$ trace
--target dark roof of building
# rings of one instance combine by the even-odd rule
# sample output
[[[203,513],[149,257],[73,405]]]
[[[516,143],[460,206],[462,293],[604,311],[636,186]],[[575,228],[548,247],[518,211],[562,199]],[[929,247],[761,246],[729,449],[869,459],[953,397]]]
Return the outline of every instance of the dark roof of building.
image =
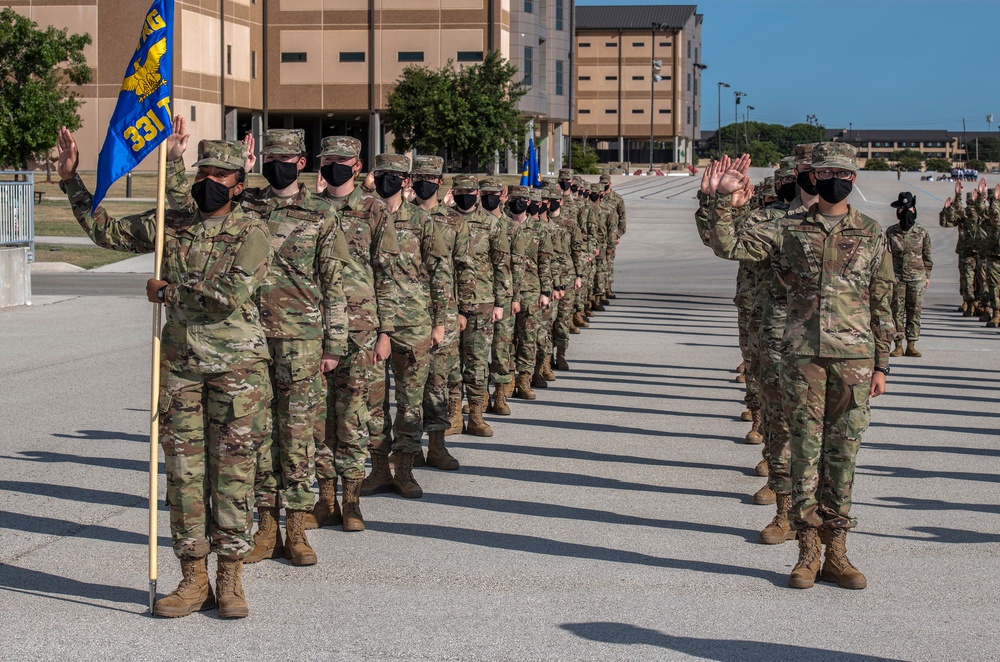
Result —
[[[576,6],[576,30],[601,29],[650,30],[653,23],[662,23],[666,28],[681,29],[697,11],[697,5],[609,5],[605,6]]]
[[[908,141],[917,142],[948,141],[955,137],[961,138],[964,134],[961,130],[934,129],[930,130],[869,129],[855,128],[853,129],[826,129],[826,136],[828,140],[836,140],[848,142],[861,142],[866,143],[870,141],[889,142],[895,142]],[[968,138],[983,137],[989,135],[997,136],[997,132],[968,131],[964,133]]]

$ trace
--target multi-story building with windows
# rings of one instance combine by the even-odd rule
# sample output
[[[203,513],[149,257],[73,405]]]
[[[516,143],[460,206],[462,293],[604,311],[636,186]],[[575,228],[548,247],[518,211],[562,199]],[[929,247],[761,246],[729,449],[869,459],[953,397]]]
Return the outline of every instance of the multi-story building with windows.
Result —
[[[827,129],[826,134],[827,140],[848,142],[858,147],[858,159],[862,166],[871,158],[882,158],[894,163],[896,151],[911,150],[920,152],[924,158],[946,158],[958,167],[969,160],[979,159],[988,163],[989,167],[997,167],[997,162],[984,151],[978,149],[978,139],[988,138],[993,145],[1000,139],[1000,132],[971,132],[940,130],[906,130],[860,129]]]

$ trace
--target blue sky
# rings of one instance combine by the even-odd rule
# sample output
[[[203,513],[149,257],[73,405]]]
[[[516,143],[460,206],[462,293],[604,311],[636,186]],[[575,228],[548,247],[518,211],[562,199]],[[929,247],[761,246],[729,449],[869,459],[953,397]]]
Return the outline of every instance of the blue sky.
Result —
[[[986,131],[986,113],[994,113],[993,132],[1000,122],[1000,84],[996,83],[1000,61],[1000,0],[709,0],[702,2],[660,2],[652,0],[578,0],[577,5],[641,4],[697,4],[699,13],[704,14],[702,60],[709,68],[703,72],[702,130],[716,130],[718,117],[718,80],[732,85],[722,91],[722,124],[734,121],[734,90],[748,93],[741,103],[752,105],[751,120],[783,124],[802,122],[813,113],[826,128],[883,129],[932,129],[961,130],[964,116],[969,130]]]

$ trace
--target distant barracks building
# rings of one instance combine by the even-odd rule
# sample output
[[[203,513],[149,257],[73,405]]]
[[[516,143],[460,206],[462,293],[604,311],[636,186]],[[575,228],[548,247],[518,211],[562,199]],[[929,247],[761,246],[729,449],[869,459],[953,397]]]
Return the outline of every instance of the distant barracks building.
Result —
[[[558,171],[572,130],[574,140],[602,141],[638,149],[648,144],[648,114],[649,88],[634,76],[650,76],[651,48],[634,46],[636,23],[649,19],[664,25],[657,36],[656,59],[663,59],[663,81],[657,84],[654,114],[658,155],[667,155],[676,136],[681,150],[696,137],[701,105],[696,73],[691,82],[685,78],[700,53],[700,17],[695,6],[630,7],[626,6],[576,8],[572,0],[176,0],[174,112],[187,116],[193,145],[202,139],[236,139],[251,130],[259,140],[263,128],[302,128],[308,150],[316,155],[323,135],[351,135],[363,141],[362,159],[391,148],[392,137],[382,124],[387,96],[405,68],[415,64],[438,69],[451,60],[458,66],[480,62],[487,51],[496,50],[518,67],[529,89],[519,104],[525,118],[533,118],[542,173]],[[148,3],[131,0],[6,0],[6,4],[38,23],[90,34],[94,42],[85,52],[94,72],[94,82],[81,89],[83,126],[75,134],[83,155],[82,170],[93,170]],[[595,83],[596,65],[601,76],[624,74],[620,93],[606,95],[606,82]],[[607,65],[609,39],[593,40],[608,31],[628,37]],[[589,16],[586,30],[598,30],[587,47],[581,47],[577,16]],[[519,172],[521,155],[507,155],[506,167]],[[611,98],[621,100],[610,123],[606,116]],[[620,25],[606,17],[620,15],[632,22]],[[649,42],[650,25],[639,30]],[[151,157],[141,168],[154,169]],[[584,123],[574,130],[572,120]],[[575,119],[573,108],[584,114]]]

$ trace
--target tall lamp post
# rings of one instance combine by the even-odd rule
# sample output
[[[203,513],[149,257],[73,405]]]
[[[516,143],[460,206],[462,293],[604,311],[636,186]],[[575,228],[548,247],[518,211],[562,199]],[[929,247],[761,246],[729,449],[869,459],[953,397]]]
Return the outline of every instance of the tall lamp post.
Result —
[[[734,119],[734,123],[736,126],[736,137],[736,152],[739,153],[738,134],[738,129],[739,119],[738,114],[739,106],[741,102],[741,97],[747,96],[747,94],[743,92],[739,91],[734,91],[735,102]]]
[[[692,104],[695,109],[699,108],[698,98],[699,90],[702,90],[702,98],[703,96],[703,89],[700,83],[701,73],[709,67],[701,62],[693,62],[693,71],[694,85],[692,97]],[[696,112],[692,121],[692,141],[687,147],[685,154],[685,162],[690,155],[692,165],[694,161],[694,146],[695,124],[698,120]],[[678,161],[676,154],[677,150],[676,147],[677,143],[675,137],[674,146],[674,150],[675,154],[674,161]]]
[[[744,136],[748,151],[750,143],[748,133],[748,129],[749,115],[750,111],[755,110],[755,106],[748,105],[746,108],[744,126]]]
[[[719,157],[721,159],[723,153],[721,129],[721,89],[726,88],[730,88],[729,84],[722,82],[717,82],[718,94],[718,129],[717,138]]]
[[[654,101],[655,91],[655,84],[663,79],[660,73],[662,66],[662,61],[655,59],[656,33],[667,29],[667,26],[662,23],[657,22],[653,22],[651,33],[651,51],[652,55],[651,70],[650,99],[650,130],[649,153],[649,169],[648,174],[652,174],[654,157],[653,154],[653,146],[655,129],[654,125],[655,117]]]

